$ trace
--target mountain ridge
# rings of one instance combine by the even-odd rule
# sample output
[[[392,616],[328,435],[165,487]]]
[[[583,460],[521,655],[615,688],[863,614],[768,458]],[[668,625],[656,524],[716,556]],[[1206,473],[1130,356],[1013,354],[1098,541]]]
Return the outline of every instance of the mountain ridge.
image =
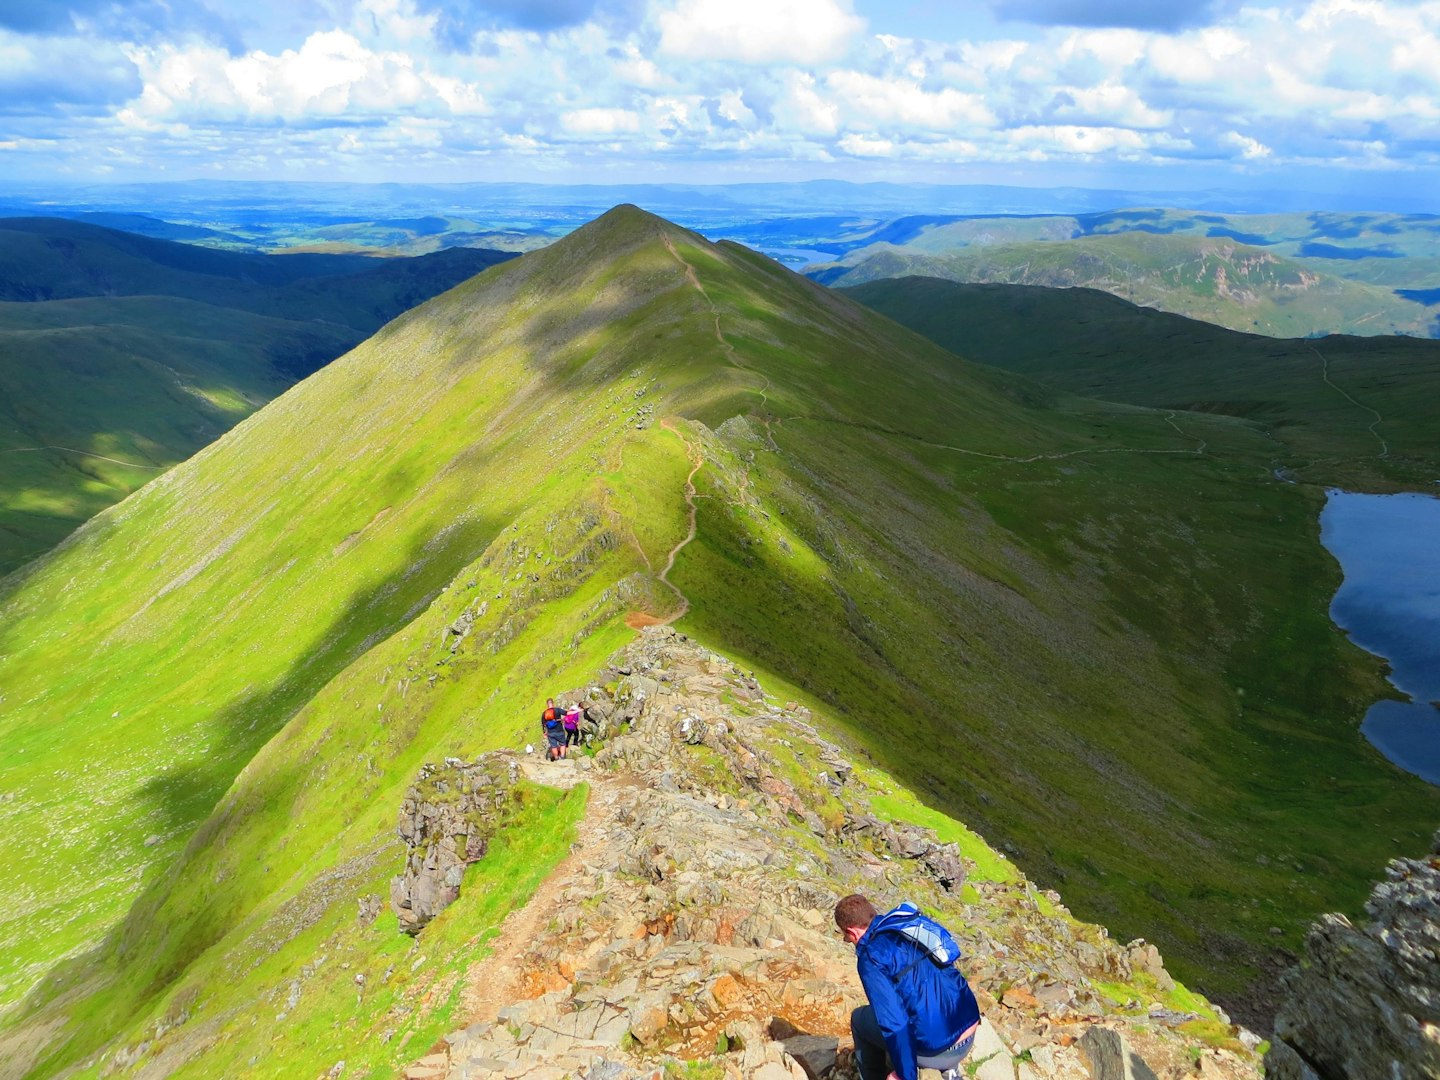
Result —
[[[830,716],[842,735],[931,803],[971,823],[1120,934],[1145,924],[1174,963],[1263,1014],[1256,964],[1278,962],[1270,924],[1297,942],[1305,914],[1365,894],[1377,857],[1374,824],[1408,845],[1435,798],[1357,751],[1350,712],[1380,684],[1378,670],[1325,619],[1330,568],[1312,539],[1317,494],[1272,479],[1263,435],[1233,417],[1184,417],[1078,399],[965,361],[760,256],[624,208],[556,244],[501,266],[406,314],[1,585],[0,674],[13,700],[0,722],[0,771],[18,799],[0,806],[0,853],[33,869],[3,910],[33,930],[0,974],[12,1024],[59,1024],[37,1070],[74,1065],[166,1013],[187,969],[233,951],[337,876],[382,877],[394,806],[423,762],[524,744],[546,685],[580,684],[626,639],[634,611],[665,619],[685,597],[684,631]],[[308,964],[304,933],[258,963],[267,978]],[[103,834],[83,819],[45,828],[79,798],[113,807]],[[1284,843],[1325,869],[1302,878],[1266,857]],[[1318,804],[1344,802],[1343,834],[1316,831]],[[1297,788],[1282,766],[1335,779]],[[77,745],[106,769],[71,766]]]

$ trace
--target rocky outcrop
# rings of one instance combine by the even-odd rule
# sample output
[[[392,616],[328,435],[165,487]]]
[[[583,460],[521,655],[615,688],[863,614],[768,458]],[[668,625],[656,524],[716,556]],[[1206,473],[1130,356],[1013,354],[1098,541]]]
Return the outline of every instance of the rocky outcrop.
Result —
[[[1437,831],[1429,857],[1393,861],[1365,907],[1371,922],[1359,929],[1339,914],[1326,915],[1312,927],[1306,938],[1304,961],[1281,982],[1285,1002],[1277,1013],[1275,1038],[1266,1059],[1267,1075],[1278,1080],[1415,1080],[1440,1078],[1440,835]]]
[[[490,840],[517,808],[521,796],[514,786],[519,771],[513,762],[494,755],[469,764],[450,757],[442,766],[426,765],[403,800],[397,832],[408,848],[404,870],[391,883],[391,903],[403,930],[416,934],[433,918],[458,898],[465,867],[484,857]]]
[[[852,950],[833,932],[832,906],[845,893],[863,891],[885,906],[907,898],[939,913],[963,947],[962,965],[987,1013],[971,1062],[976,1080],[1089,1080],[1092,1068],[1079,1040],[1093,1028],[1092,1047],[1123,1032],[1124,1057],[1138,1076],[1142,1057],[1166,1080],[1199,1075],[1194,1041],[1177,1030],[1197,1017],[1135,999],[1124,1010],[1097,991],[1094,980],[1114,984],[1139,971],[1167,979],[1158,952],[1141,941],[1125,947],[1070,917],[1057,897],[1022,880],[977,880],[962,850],[923,827],[887,819],[871,803],[878,793],[840,747],[821,737],[803,706],[771,699],[748,673],[668,628],[650,628],[591,683],[555,697],[584,704],[593,742],[562,762],[516,754],[502,777],[562,786],[588,783],[591,797],[571,856],[495,942],[496,954],[459,989],[465,1025],[406,1073],[413,1080],[460,1080],[500,1076],[533,1080],[650,1080],[689,1075],[742,1080],[855,1080],[848,1027],[850,1011],[864,1002]],[[455,837],[456,813],[425,791],[416,791],[401,821],[436,821],[426,836]],[[1215,1080],[1240,1080],[1256,1070],[1238,1051],[1207,1050],[1198,1058]],[[445,860],[419,859],[443,885],[469,848],[454,841]],[[427,776],[455,792],[472,767],[454,763]],[[701,1062],[698,1072],[672,1063]]]

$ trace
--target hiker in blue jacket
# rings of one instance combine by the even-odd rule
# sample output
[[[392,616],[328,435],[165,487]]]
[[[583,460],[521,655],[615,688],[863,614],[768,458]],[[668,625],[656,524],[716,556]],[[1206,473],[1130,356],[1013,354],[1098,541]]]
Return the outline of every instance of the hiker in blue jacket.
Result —
[[[970,1051],[981,1017],[973,991],[954,965],[961,953],[947,930],[906,902],[881,916],[865,896],[853,893],[837,903],[834,915],[838,930],[856,949],[858,973],[870,1004],[855,1010],[850,1019],[861,1080],[917,1080],[919,1067],[941,1070],[948,1080],[960,1076],[959,1064]]]

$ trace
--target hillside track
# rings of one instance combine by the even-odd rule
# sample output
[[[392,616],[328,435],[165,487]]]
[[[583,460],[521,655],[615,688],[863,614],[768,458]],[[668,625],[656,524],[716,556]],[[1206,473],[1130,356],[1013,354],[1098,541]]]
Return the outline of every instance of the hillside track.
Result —
[[[991,453],[934,442],[911,432],[836,418],[801,415],[787,417],[785,421],[805,421],[840,425],[908,440],[938,449],[986,459],[1021,464],[1064,459],[1084,455],[1115,454],[1178,455],[1203,455],[1206,451],[1209,442],[1187,434],[1173,422],[1173,411],[1165,420],[1183,437],[1197,440],[1198,445],[1192,448],[1169,449],[1129,447],[1087,448],[1070,451],[1020,456]]]
[[[164,471],[169,467],[165,466],[144,465],[90,452],[62,446],[48,445],[44,446],[12,448],[0,451],[0,453],[16,453],[54,451],[60,451],[111,462],[127,467],[149,471]]]
[[[489,954],[466,970],[461,988],[459,1014],[464,1024],[495,1021],[501,1008],[528,997],[525,981],[528,970],[522,958],[543,935],[545,926],[563,909],[562,893],[573,885],[585,868],[600,864],[616,819],[623,781],[607,778],[595,770],[582,775],[567,759],[551,763],[534,754],[520,760],[521,773],[532,783],[569,790],[583,781],[590,785],[590,793],[570,852],[521,908],[511,911],[500,924],[497,936],[489,943]]]
[[[1375,430],[1384,420],[1383,415],[1371,407],[1360,402],[1330,379],[1328,372],[1328,359],[1312,345],[1307,347],[1320,359],[1322,366],[1322,381],[1352,404],[1376,417],[1367,429],[1380,445],[1381,451],[1377,458],[1383,459],[1388,458],[1389,450],[1387,441]]]
[[[666,236],[663,241],[665,247],[682,268],[689,284],[701,294],[714,319],[713,332],[716,340],[732,366],[762,379],[764,384],[761,388],[751,390],[760,396],[763,410],[768,411],[768,392],[772,385],[768,377],[747,366],[739,360],[735,347],[725,338],[721,326],[721,313],[709,296],[692,265],[681,255],[670,237]],[[778,451],[771,438],[771,449]]]
[[[680,608],[664,619],[659,621],[657,625],[669,625],[685,615],[690,607],[689,598],[668,579],[680,551],[694,539],[697,533],[697,510],[696,503],[697,491],[693,479],[705,462],[703,451],[698,445],[691,445],[669,419],[661,421],[661,426],[679,438],[691,460],[691,468],[684,485],[684,498],[687,509],[687,534],[669,552],[665,565],[657,578],[673,591],[680,602]]]

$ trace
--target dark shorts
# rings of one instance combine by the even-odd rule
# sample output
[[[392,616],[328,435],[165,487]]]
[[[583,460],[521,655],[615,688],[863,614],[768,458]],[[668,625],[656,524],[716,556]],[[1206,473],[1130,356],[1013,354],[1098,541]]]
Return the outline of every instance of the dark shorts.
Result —
[[[546,735],[548,747],[563,747],[566,743],[565,733],[562,729],[561,731],[547,731]]]

